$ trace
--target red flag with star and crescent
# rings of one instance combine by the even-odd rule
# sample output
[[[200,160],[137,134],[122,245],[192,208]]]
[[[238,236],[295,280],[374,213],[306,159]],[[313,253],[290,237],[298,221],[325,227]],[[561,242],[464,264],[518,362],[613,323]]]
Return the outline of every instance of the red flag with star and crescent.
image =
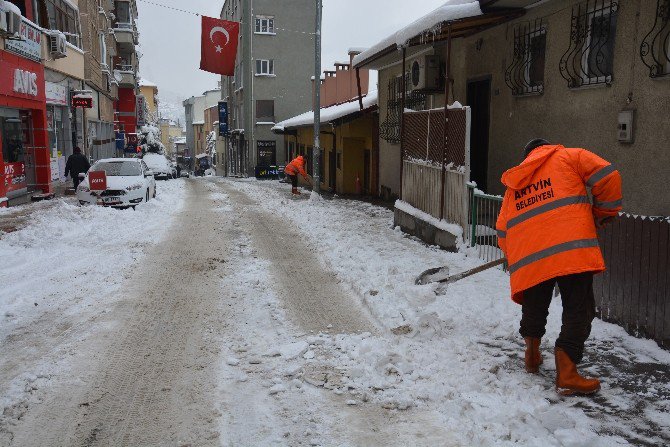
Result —
[[[209,72],[229,76],[234,75],[235,63],[237,53],[239,30],[240,26],[239,22],[226,21],[220,19],[202,16],[201,56],[200,69]]]

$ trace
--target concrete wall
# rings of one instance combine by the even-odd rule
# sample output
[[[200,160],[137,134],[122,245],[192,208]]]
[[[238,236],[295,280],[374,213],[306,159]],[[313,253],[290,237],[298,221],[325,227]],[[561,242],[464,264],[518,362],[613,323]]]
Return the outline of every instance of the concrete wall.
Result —
[[[379,194],[386,199],[399,195],[400,191],[400,145],[391,143],[387,141],[380,136],[379,141],[379,177],[380,189]],[[379,120],[380,126],[387,120],[388,86],[390,80],[401,75],[403,66],[399,64],[379,71],[379,85],[378,89],[379,99]]]

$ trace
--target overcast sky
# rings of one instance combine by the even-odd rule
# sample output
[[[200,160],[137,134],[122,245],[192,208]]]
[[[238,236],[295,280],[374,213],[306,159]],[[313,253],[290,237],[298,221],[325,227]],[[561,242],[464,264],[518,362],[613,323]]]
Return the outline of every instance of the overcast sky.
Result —
[[[184,98],[200,94],[204,91],[216,87],[219,77],[199,70],[200,46],[200,20],[198,16],[179,12],[153,5],[142,0],[137,0],[139,15],[138,23],[140,34],[140,74],[159,85],[159,96],[177,96]],[[348,47],[369,47],[399,28],[422,16],[443,4],[445,0],[323,0],[323,36],[322,69],[330,68],[335,61],[346,60]],[[183,9],[218,18],[224,0],[151,0],[152,2]],[[314,24],[305,24],[306,29],[313,30]],[[282,3],[290,4],[291,0],[276,0]]]

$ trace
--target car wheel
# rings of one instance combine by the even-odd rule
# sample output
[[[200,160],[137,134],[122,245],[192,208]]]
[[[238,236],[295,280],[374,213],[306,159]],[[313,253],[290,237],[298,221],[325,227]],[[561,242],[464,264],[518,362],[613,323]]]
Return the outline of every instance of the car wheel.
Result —
[[[146,202],[148,202],[150,197],[149,198],[150,193],[149,195],[149,189],[147,189],[146,194]]]

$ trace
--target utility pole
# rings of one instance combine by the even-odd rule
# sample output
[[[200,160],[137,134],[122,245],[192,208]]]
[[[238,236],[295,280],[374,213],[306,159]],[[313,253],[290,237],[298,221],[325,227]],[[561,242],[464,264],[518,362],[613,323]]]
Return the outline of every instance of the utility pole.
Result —
[[[320,154],[320,89],[321,63],[321,37],[322,15],[322,0],[316,0],[316,16],[315,39],[315,72],[314,93],[314,136],[313,159],[313,181],[314,179],[313,192],[320,194],[320,168],[319,164]]]

